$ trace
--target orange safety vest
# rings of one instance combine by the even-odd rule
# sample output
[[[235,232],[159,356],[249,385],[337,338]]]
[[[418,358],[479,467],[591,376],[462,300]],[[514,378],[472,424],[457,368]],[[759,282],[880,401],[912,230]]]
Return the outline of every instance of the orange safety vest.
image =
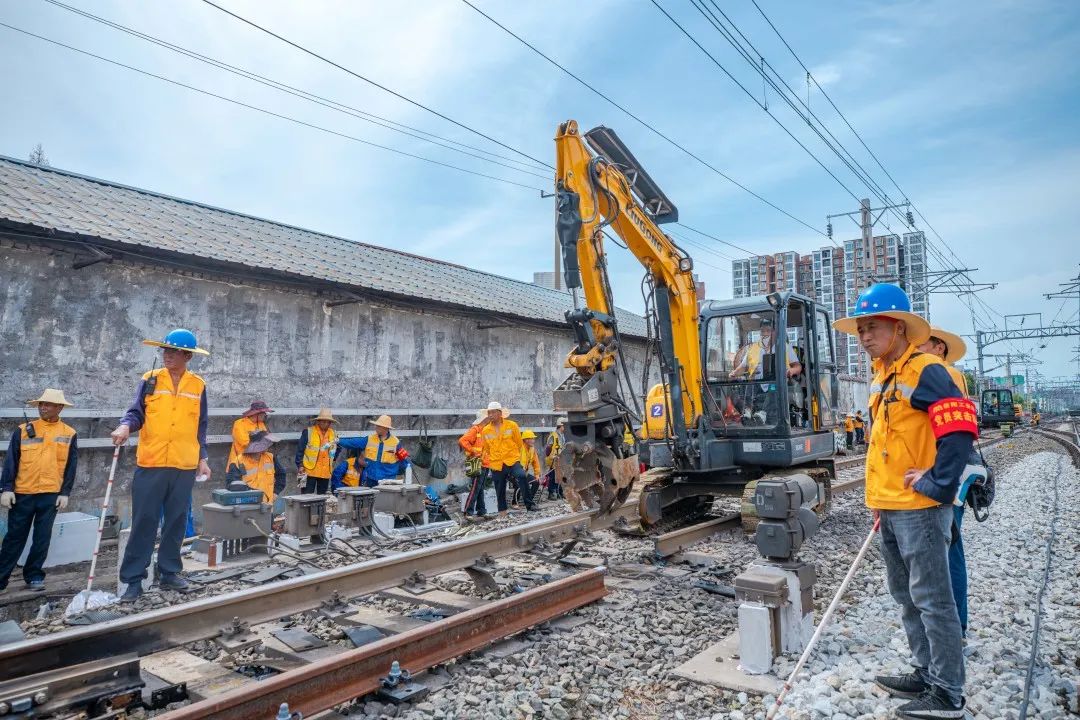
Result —
[[[940,359],[930,354],[918,352],[914,346],[910,346],[895,362],[886,367],[880,359],[874,361],[875,378],[870,387],[869,406],[873,421],[867,454],[865,488],[866,504],[870,509],[887,510],[914,510],[937,506],[938,502],[909,488],[904,488],[904,474],[908,469],[930,469],[936,461],[936,440],[928,414],[913,407],[910,401],[924,369],[933,364],[943,364]]]
[[[257,455],[251,455],[241,454],[229,464],[238,467],[242,475],[243,482],[253,489],[263,491],[265,502],[273,503],[275,496],[274,490],[275,470],[273,454],[267,451]]]
[[[484,446],[481,431],[484,426],[481,424],[475,424],[459,439],[458,443],[464,452],[467,458],[476,457],[482,457],[482,467],[488,467],[487,460],[484,456]]]
[[[514,421],[503,419],[500,427],[497,430],[494,423],[485,426],[481,433],[483,441],[483,456],[486,461],[485,465],[496,472],[506,466],[521,462],[523,443],[521,439],[519,427]]]
[[[855,426],[854,421],[852,417],[845,417],[844,424],[844,430],[849,433],[853,431]]]
[[[520,460],[523,468],[528,475],[530,472],[536,477],[541,477],[540,461],[535,446],[531,448],[523,444]]]
[[[34,494],[57,493],[61,488],[70,450],[70,445],[76,434],[75,430],[61,421],[49,422],[39,419],[31,422],[35,432],[35,438],[29,438],[25,423],[19,426],[21,431],[19,464],[14,484],[14,492],[20,494]]]
[[[368,437],[364,452],[364,457],[369,461],[374,461],[389,464],[397,463],[398,459],[396,454],[399,443],[398,437],[389,434],[385,440],[381,440],[376,433],[371,433]],[[378,451],[380,442],[382,443],[383,451],[380,458]]]
[[[201,451],[198,439],[198,427],[201,409],[201,399],[205,390],[205,382],[200,376],[186,371],[181,378],[178,388],[174,388],[170,373],[163,368],[142,375],[144,380],[149,380],[152,374],[156,380],[154,391],[145,397],[145,420],[139,432],[139,442],[137,450],[137,464],[141,467],[165,467],[189,470],[198,468]]]
[[[342,485],[350,487],[359,487],[363,469],[356,466],[357,458],[349,458],[346,462],[346,472],[342,480]]]
[[[333,428],[328,428],[325,437],[318,427],[314,425],[308,428],[308,440],[303,455],[302,464],[308,474],[321,478],[329,478],[331,474],[331,461],[337,447],[337,436]]]
[[[257,431],[264,431],[269,432],[265,422],[257,422],[251,417],[242,417],[233,422],[232,429],[232,436],[233,440],[229,456],[227,461],[227,465],[233,464],[238,457],[244,454],[244,451],[249,444],[251,434]]]

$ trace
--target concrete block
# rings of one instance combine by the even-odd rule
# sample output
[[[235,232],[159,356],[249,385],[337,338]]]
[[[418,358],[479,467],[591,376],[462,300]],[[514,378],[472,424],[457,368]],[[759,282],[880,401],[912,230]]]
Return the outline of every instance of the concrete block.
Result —
[[[709,647],[672,671],[674,676],[741,692],[764,694],[778,694],[782,684],[779,679],[769,674],[751,675],[746,673],[740,668],[739,633],[735,632],[720,642]]]
[[[45,568],[74,563],[90,561],[95,544],[99,518],[94,516],[79,512],[58,513],[53,525],[49,553],[44,564]],[[28,540],[19,559],[19,565],[24,565],[32,543]]]

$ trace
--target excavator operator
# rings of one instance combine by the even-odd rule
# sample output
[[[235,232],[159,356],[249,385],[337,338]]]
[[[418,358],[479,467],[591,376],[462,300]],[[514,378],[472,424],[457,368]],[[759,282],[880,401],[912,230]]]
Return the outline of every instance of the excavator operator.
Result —
[[[735,367],[730,374],[730,379],[740,379],[759,380],[763,379],[765,370],[762,360],[765,356],[774,353],[774,321],[770,318],[762,318],[760,322],[760,339],[746,344],[741,348],[737,355]],[[786,348],[788,361],[787,377],[792,378],[802,373],[802,366],[791,343],[787,341]]]

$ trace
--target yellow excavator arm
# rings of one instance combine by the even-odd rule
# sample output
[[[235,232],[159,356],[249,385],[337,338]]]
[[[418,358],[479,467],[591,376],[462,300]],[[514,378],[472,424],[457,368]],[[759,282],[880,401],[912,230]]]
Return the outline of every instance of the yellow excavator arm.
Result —
[[[619,393],[619,371],[629,380],[620,353],[618,329],[603,240],[605,227],[612,230],[646,269],[654,303],[662,380],[670,406],[664,410],[676,459],[693,453],[687,429],[695,427],[703,410],[703,379],[699,333],[699,313],[692,259],[659,228],[660,223],[677,220],[677,211],[611,129],[599,127],[581,135],[575,120],[560,124],[556,137],[557,230],[562,251],[566,286],[573,294],[574,308],[566,314],[577,341],[566,362],[576,372],[555,393],[556,408],[568,412],[568,433],[561,480],[567,488],[593,492],[603,509],[626,495],[637,474],[636,448],[631,458],[622,438],[630,401]]]

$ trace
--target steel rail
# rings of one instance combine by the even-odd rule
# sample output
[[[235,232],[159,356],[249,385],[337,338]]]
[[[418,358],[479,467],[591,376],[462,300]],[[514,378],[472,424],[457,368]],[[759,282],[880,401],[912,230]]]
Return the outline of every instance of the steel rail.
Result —
[[[161,716],[161,720],[243,720],[275,717],[280,703],[287,700],[290,711],[301,713],[306,717],[348,702],[379,689],[394,660],[405,670],[414,673],[445,662],[605,597],[604,568],[597,568],[564,578],[447,618],[257,682],[251,682],[235,690],[179,709]]]
[[[213,637],[236,617],[252,625],[317,608],[336,591],[346,598],[369,594],[403,584],[415,571],[430,577],[470,566],[483,556],[498,558],[529,550],[540,540],[557,543],[579,537],[585,532],[609,526],[619,515],[637,514],[637,508],[625,506],[602,518],[594,510],[542,520],[312,574],[267,585],[131,615],[118,619],[0,646],[0,681],[8,681],[32,674],[127,653],[144,655]]]
[[[713,535],[725,531],[741,527],[741,513],[733,513],[657,536],[653,540],[654,557],[661,559],[668,558]]]

